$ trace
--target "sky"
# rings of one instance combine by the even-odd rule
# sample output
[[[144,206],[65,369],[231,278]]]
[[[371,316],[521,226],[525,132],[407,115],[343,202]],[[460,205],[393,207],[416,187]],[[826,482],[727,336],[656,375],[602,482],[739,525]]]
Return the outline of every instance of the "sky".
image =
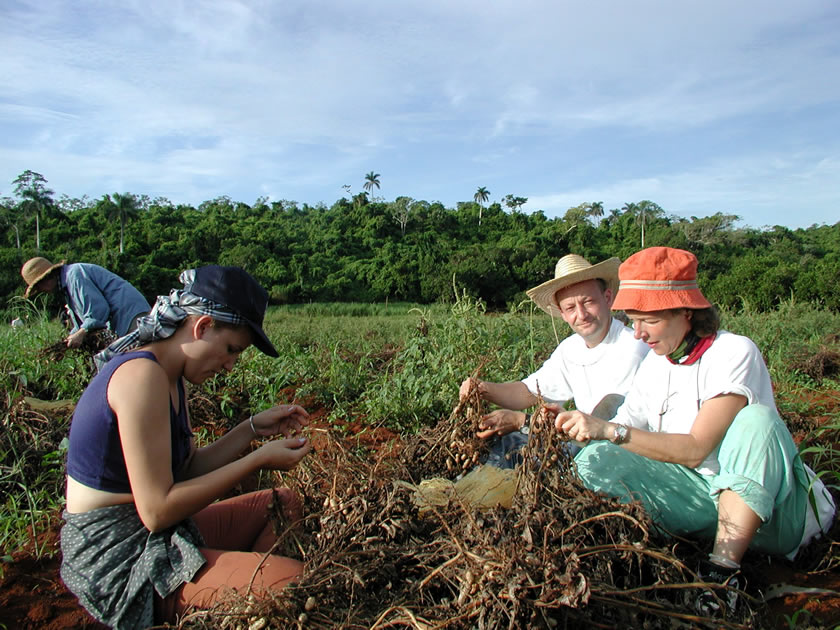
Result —
[[[41,173],[57,196],[100,198],[106,194],[131,192],[193,205],[221,196],[252,204],[259,198],[331,205],[345,194],[362,192],[367,172],[379,173],[380,188],[372,193],[389,201],[401,195],[454,207],[485,186],[493,203],[509,194],[529,198],[522,211],[557,216],[584,202],[602,202],[606,210],[649,199],[677,218],[735,213],[749,227],[833,225],[840,219],[840,6],[836,0],[570,1],[562,0],[119,0],[2,0],[0,10],[0,196],[14,197],[13,180],[26,169]]]

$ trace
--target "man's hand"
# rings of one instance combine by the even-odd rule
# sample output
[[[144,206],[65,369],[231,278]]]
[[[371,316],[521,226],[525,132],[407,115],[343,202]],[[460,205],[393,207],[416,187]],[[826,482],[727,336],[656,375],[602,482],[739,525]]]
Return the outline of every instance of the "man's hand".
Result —
[[[481,381],[473,377],[469,377],[463,381],[459,389],[459,401],[463,401],[468,398],[473,389],[478,389],[480,396],[481,394]]]
[[[477,437],[484,439],[494,436],[501,436],[520,429],[524,424],[526,416],[525,412],[500,409],[492,412],[482,417],[479,427],[481,430],[476,433]]]
[[[87,335],[87,329],[81,328],[74,333],[68,336],[65,341],[68,348],[77,348],[81,346],[85,339]]]

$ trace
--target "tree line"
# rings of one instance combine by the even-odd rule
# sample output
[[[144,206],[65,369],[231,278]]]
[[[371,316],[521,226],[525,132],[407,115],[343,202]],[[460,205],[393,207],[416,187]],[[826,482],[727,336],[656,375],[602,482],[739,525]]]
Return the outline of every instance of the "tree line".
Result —
[[[737,227],[738,215],[722,213],[686,218],[671,215],[653,201],[643,200],[606,211],[602,202],[586,202],[567,210],[563,216],[550,218],[541,211],[526,214],[520,210],[528,198],[506,195],[502,203],[490,203],[487,187],[480,187],[472,199],[451,207],[402,195],[390,201],[369,194],[380,187],[379,173],[368,172],[362,193],[342,197],[329,206],[261,198],[251,205],[222,196],[193,206],[131,193],[108,193],[97,199],[57,197],[41,174],[26,170],[13,183],[14,197],[0,197],[0,261],[6,271],[0,278],[0,293],[7,302],[24,291],[19,269],[24,261],[35,255],[71,262],[94,262],[114,271],[136,285],[150,300],[175,286],[181,269],[207,264],[239,265],[248,270],[268,289],[273,304],[333,301],[362,302],[406,301],[424,303],[452,300],[456,288],[481,299],[491,308],[502,309],[526,299],[525,290],[552,277],[556,260],[572,251],[594,262],[616,255],[623,260],[642,247],[660,245],[687,249],[699,256],[701,288],[710,300],[722,306],[766,310],[790,298],[836,310],[840,307],[840,293],[834,288],[840,273],[840,223],[802,229]]]

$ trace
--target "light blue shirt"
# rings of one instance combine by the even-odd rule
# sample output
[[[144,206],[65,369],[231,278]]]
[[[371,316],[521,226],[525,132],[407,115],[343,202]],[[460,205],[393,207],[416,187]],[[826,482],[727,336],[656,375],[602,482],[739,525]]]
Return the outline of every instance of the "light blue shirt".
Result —
[[[147,314],[151,309],[149,303],[135,287],[119,276],[98,265],[87,263],[74,263],[62,266],[60,276],[60,285],[65,293],[69,310],[73,320],[73,332],[79,329],[94,330],[108,326],[118,336],[123,336],[128,332],[138,314]]]

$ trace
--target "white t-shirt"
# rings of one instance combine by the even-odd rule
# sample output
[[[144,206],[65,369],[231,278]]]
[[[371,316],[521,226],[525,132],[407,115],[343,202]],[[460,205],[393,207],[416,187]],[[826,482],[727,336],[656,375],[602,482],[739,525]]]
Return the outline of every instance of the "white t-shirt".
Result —
[[[687,366],[673,364],[666,357],[650,353],[639,367],[633,386],[612,422],[655,432],[689,434],[700,407],[706,401],[722,394],[738,394],[747,398],[748,404],[759,403],[776,410],[769,373],[758,348],[749,338],[719,330],[714,342],[696,363]],[[697,469],[701,474],[716,474],[721,470],[716,455],[712,452]]]
[[[689,433],[702,403],[716,396],[731,393],[745,396],[749,404],[761,404],[776,410],[769,373],[759,350],[751,339],[720,330],[714,342],[694,365],[686,366],[673,364],[665,357],[650,352],[637,371],[633,386],[612,421],[646,430],[682,434]],[[827,532],[832,522],[835,508],[832,498],[822,482],[809,467],[804,466],[812,482],[812,493],[816,506],[816,514],[809,501],[801,546],[821,531]],[[714,475],[720,472],[716,448],[696,470],[701,474]],[[797,549],[788,556],[793,558]]]
[[[634,338],[633,331],[616,319],[612,319],[609,331],[603,341],[593,348],[588,348],[580,335],[574,334],[563,340],[539,370],[522,380],[530,392],[536,396],[538,392],[546,402],[563,403],[573,399],[577,409],[589,414],[607,394],[626,395],[630,389],[635,373],[649,349],[645,343]]]

